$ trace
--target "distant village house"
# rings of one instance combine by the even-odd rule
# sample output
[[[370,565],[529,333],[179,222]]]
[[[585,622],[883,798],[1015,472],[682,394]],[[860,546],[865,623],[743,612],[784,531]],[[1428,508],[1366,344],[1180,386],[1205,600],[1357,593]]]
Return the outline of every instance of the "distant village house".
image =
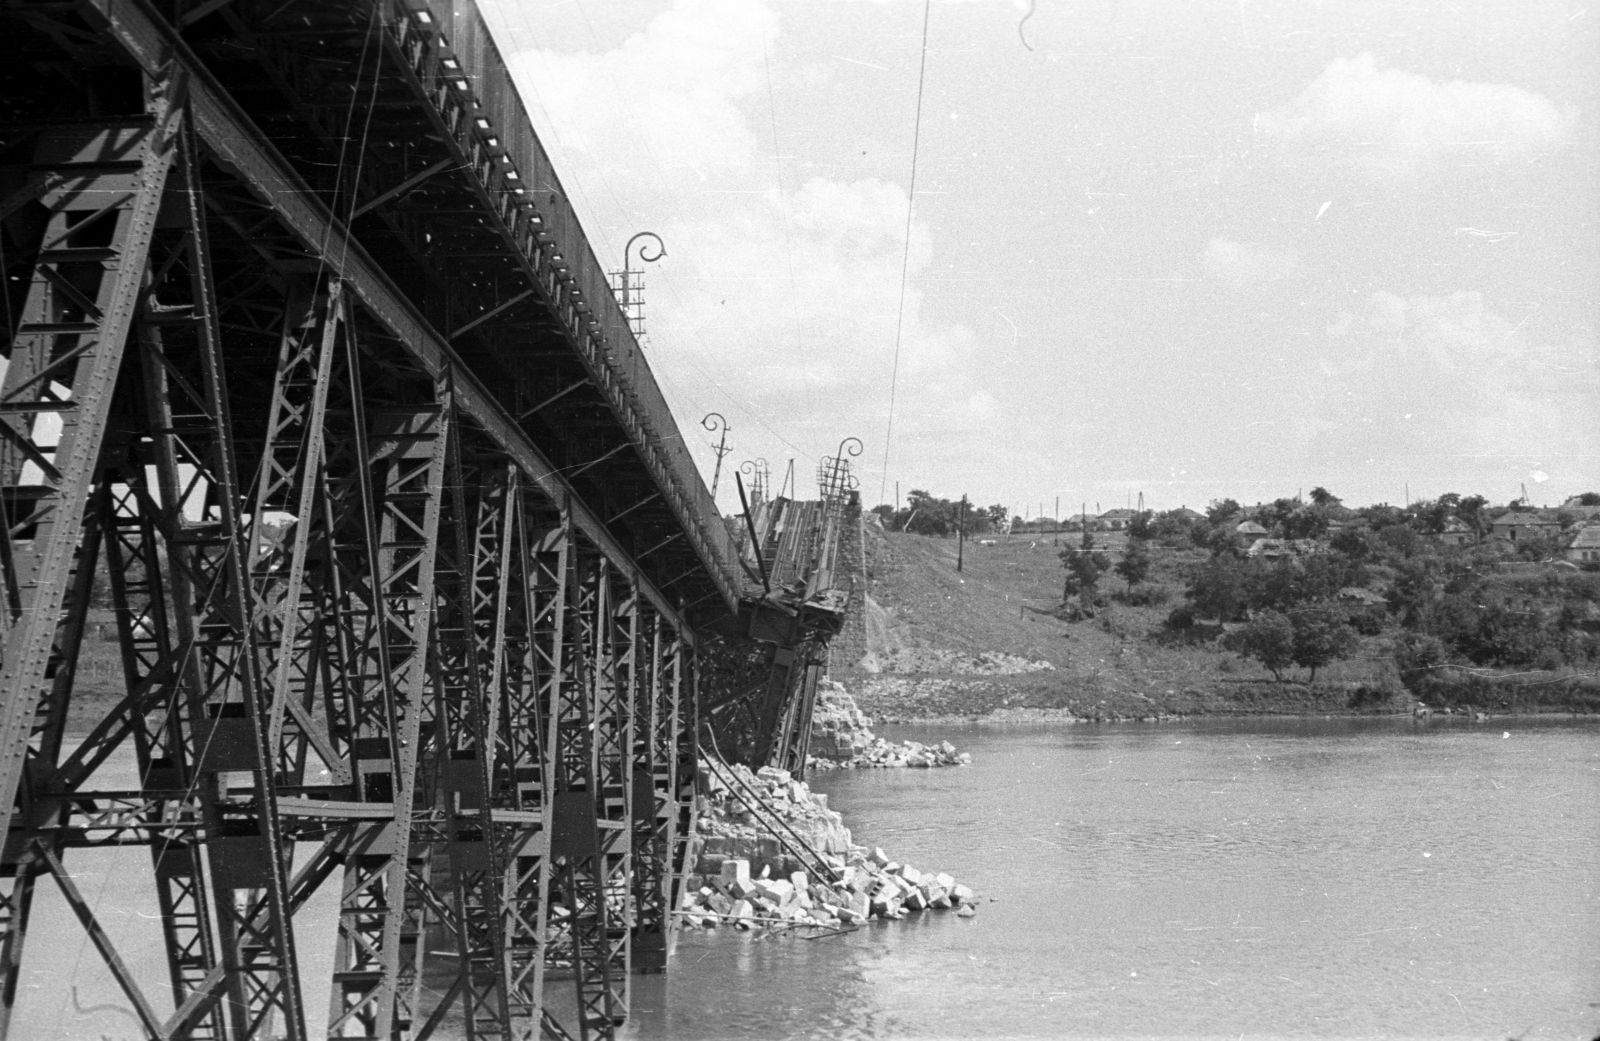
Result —
[[[1553,536],[1559,534],[1561,526],[1559,521],[1530,511],[1513,510],[1495,518],[1492,523],[1492,535],[1515,543],[1531,536]]]

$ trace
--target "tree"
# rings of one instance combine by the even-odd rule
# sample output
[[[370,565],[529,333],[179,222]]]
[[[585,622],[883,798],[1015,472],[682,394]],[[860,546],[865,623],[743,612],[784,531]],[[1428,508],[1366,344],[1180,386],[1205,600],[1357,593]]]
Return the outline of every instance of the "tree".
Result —
[[[1293,659],[1295,663],[1310,670],[1310,682],[1314,684],[1318,668],[1349,655],[1358,642],[1357,637],[1345,624],[1342,614],[1336,609],[1325,607],[1311,607],[1296,611],[1290,618],[1293,634]]]
[[[1151,568],[1151,557],[1145,540],[1137,538],[1129,538],[1123,556],[1115,566],[1115,572],[1127,582],[1130,594],[1135,585],[1145,580]]]
[[[1309,494],[1313,504],[1319,507],[1327,507],[1341,504],[1341,500],[1322,486],[1313,488]]]
[[[1239,516],[1242,512],[1242,508],[1238,502],[1230,498],[1217,501],[1213,501],[1207,508],[1205,512],[1208,520],[1215,524]]]
[[[1154,538],[1156,534],[1152,524],[1153,512],[1147,510],[1134,513],[1130,520],[1128,533],[1131,540],[1149,540]]]
[[[1215,618],[1221,621],[1230,621],[1240,616],[1251,601],[1250,577],[1245,562],[1237,558],[1219,555],[1213,557],[1195,573],[1190,582],[1187,593],[1194,610],[1199,616]]]
[[[1586,506],[1600,506],[1600,493],[1594,492],[1587,492],[1579,495],[1577,505]]]
[[[1405,558],[1413,557],[1419,546],[1419,537],[1414,529],[1408,524],[1396,523],[1384,526],[1376,532],[1378,540]]]
[[[1365,560],[1370,556],[1372,551],[1371,538],[1364,529],[1351,526],[1343,528],[1330,539],[1330,548],[1356,561]]]
[[[1295,632],[1289,618],[1278,611],[1260,611],[1245,627],[1225,637],[1224,646],[1242,655],[1255,659],[1272,672],[1275,680],[1282,681],[1282,672],[1294,659]]]
[[[1077,595],[1081,606],[1086,610],[1092,605],[1097,584],[1100,578],[1110,567],[1110,559],[1103,553],[1095,550],[1092,534],[1086,529],[1079,548],[1063,550],[1060,555],[1067,572],[1064,587],[1063,600]]]
[[[1482,541],[1484,520],[1483,511],[1488,502],[1483,496],[1474,495],[1460,499],[1456,507],[1457,516],[1464,522],[1471,526],[1478,541]]]
[[[1400,616],[1402,625],[1408,628],[1418,628],[1439,596],[1440,583],[1434,569],[1427,559],[1403,561],[1399,566],[1386,596],[1390,610]]]

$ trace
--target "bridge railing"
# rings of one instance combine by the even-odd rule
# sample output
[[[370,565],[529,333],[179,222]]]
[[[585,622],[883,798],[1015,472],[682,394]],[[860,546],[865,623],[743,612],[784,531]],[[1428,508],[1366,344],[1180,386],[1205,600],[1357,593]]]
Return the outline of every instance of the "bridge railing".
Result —
[[[513,79],[474,0],[393,0],[396,30],[404,40],[436,33],[431,54],[418,58],[428,64],[422,83],[438,82],[456,103],[469,93],[471,98],[461,109],[474,125],[456,128],[456,132],[473,143],[479,180],[499,199],[498,212],[522,248],[550,278],[544,288],[554,296],[588,366],[707,563],[725,576],[735,575],[736,550],[622,308],[614,298],[606,271],[595,255],[549,157],[538,138]]]

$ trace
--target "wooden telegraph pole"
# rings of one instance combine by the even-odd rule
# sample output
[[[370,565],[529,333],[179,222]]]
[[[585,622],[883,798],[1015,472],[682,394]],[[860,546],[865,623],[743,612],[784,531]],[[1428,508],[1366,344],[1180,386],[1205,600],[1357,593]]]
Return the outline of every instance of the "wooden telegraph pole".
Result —
[[[967,497],[964,493],[958,507],[958,552],[957,571],[961,572],[963,568],[964,546],[964,517],[967,504]]]

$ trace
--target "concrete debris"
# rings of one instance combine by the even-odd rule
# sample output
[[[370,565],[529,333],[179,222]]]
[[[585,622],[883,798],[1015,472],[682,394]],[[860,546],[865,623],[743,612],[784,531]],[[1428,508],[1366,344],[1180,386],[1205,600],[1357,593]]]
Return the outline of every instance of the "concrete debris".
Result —
[[[841,881],[800,884],[804,877],[756,883],[755,892],[741,897],[736,884],[723,881],[739,874],[719,874],[706,885],[685,889],[680,913],[686,922],[712,929],[726,922],[741,930],[780,926],[835,928],[858,925],[872,919],[900,919],[917,912],[955,909],[958,915],[968,918],[976,914],[976,897],[965,885],[942,886],[937,878],[950,876],[919,873],[909,865],[893,865],[894,871],[874,863],[857,847],[843,868]],[[724,866],[733,864],[736,858],[723,861]]]
[[[868,849],[853,842],[838,813],[827,808],[827,799],[784,771],[766,767],[753,773],[741,766],[727,767],[775,814],[816,852],[828,873],[822,878],[761,826],[710,767],[701,766],[697,832],[701,848],[694,872],[686,879],[678,912],[685,922],[712,929],[727,923],[738,929],[807,927],[848,928],[873,919],[900,919],[912,914],[953,909],[967,918],[976,913],[977,896],[947,873],[922,870],[893,860],[880,848]]]
[[[913,741],[893,743],[873,735],[868,720],[842,685],[827,680],[819,684],[814,708],[807,766],[811,771],[843,768],[930,767],[970,764],[970,753],[960,753],[947,741],[932,746]]]

